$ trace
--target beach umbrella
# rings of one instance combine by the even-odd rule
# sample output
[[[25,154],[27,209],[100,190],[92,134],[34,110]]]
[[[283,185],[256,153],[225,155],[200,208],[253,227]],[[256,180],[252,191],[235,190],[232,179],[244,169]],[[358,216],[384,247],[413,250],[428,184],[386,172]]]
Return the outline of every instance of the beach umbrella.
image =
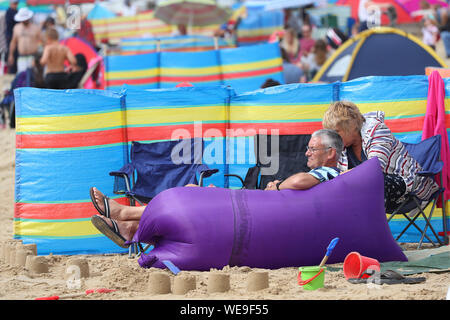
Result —
[[[203,26],[215,24],[220,24],[228,20],[231,15],[231,11],[227,9],[218,6],[214,0],[168,0],[160,2],[156,8],[154,16],[168,24],[176,25],[199,26]]]
[[[87,17],[88,20],[97,19],[104,19],[116,17],[116,14],[106,8],[102,5],[98,3],[90,10],[90,11]]]

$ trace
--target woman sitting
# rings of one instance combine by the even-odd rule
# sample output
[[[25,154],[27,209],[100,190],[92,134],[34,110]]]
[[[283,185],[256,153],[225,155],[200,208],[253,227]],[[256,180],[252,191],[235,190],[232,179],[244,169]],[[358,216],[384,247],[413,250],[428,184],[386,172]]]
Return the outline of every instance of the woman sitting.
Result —
[[[386,212],[392,213],[404,199],[405,194],[414,191],[418,198],[422,200],[428,200],[435,191],[439,188],[432,178],[418,176],[417,173],[422,170],[418,162],[410,156],[402,142],[395,138],[384,122],[384,112],[380,111],[370,112],[363,115],[354,103],[347,101],[339,101],[330,105],[323,118],[323,127],[337,131],[343,139],[345,148],[338,162],[338,169],[343,170],[348,170],[368,159],[375,157],[379,159],[385,178],[385,204]]]

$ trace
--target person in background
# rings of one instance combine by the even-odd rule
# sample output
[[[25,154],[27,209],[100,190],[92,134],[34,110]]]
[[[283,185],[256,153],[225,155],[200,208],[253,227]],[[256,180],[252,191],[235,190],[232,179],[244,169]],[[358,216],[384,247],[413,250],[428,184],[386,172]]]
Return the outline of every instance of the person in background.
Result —
[[[263,84],[262,84],[260,88],[264,89],[265,88],[281,85],[280,82],[277,81],[271,78],[267,79],[266,80]]]
[[[14,18],[17,23],[13,29],[13,36],[10,45],[8,58],[8,62],[10,65],[14,63],[14,53],[17,48],[18,53],[17,64],[17,73],[24,71],[28,68],[32,67],[34,61],[34,57],[37,53],[42,41],[41,36],[40,28],[31,21],[33,16],[33,11],[32,11],[26,7],[22,7],[17,13]]]
[[[72,70],[75,71],[78,69],[76,57],[72,53],[69,48],[58,42],[58,32],[54,29],[48,29],[46,33],[46,43],[42,57],[40,61],[41,65],[46,66],[45,81],[47,88],[54,89],[67,89],[69,85],[68,82],[68,74],[65,70],[65,60],[69,61]]]
[[[138,13],[137,6],[129,0],[125,0],[124,2],[124,6],[122,9],[122,16],[134,16]]]
[[[187,30],[187,26],[183,24],[179,24],[175,27],[177,28],[172,32],[172,36],[186,36],[188,34]]]
[[[300,47],[299,40],[297,36],[297,34],[293,28],[290,28],[285,31],[283,38],[281,42],[281,46],[286,52],[288,56],[289,62],[295,64],[299,62],[300,60],[299,51],[300,53]]]
[[[92,25],[88,19],[87,18],[87,14],[83,14],[80,23],[80,29],[76,31],[76,36],[80,37],[81,38],[87,42],[97,51],[101,50],[100,49],[97,45],[94,34]]]
[[[18,0],[11,0],[8,8],[5,14],[5,36],[7,49],[6,53],[6,57],[10,56],[9,55],[9,49],[13,34],[13,29],[17,22],[14,18],[18,11]],[[15,74],[17,70],[17,60],[18,54],[17,49],[13,54],[14,59],[12,64],[9,64],[8,69],[8,73]]]
[[[423,43],[429,46],[434,50],[436,50],[436,43],[438,42],[439,34],[439,30],[437,26],[435,25],[435,21],[429,17],[425,17],[423,18],[423,22],[422,33],[423,37],[422,39]]]
[[[440,38],[441,36],[443,42],[446,55],[447,58],[450,58],[450,24],[449,13],[450,9],[448,6],[447,8],[439,6],[440,5],[436,5],[434,6],[436,13],[437,20],[438,22],[438,26],[440,33]]]
[[[289,62],[289,58],[285,49],[284,48],[280,48],[283,61],[283,75],[285,84],[304,82],[306,82],[306,78],[304,74],[302,69],[297,65],[293,64]]]
[[[301,35],[302,35],[299,41],[300,47],[300,55],[305,57],[311,52],[313,47],[314,47],[315,41],[312,37],[312,26],[310,25],[304,24],[302,27],[302,31]]]
[[[303,70],[305,74],[308,82],[312,79],[318,71],[325,63],[329,56],[329,52],[327,43],[322,39],[318,39],[315,43],[311,53],[306,57],[302,59],[301,64]]]

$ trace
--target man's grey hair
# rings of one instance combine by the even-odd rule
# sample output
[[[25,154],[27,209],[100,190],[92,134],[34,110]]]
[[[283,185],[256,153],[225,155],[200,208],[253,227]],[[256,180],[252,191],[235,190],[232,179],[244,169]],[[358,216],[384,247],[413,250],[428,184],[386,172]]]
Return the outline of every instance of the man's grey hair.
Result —
[[[338,160],[341,155],[342,152],[344,147],[342,138],[341,137],[335,130],[327,129],[322,129],[315,131],[312,135],[312,137],[319,137],[321,140],[322,145],[325,147],[330,147],[335,149],[336,151],[336,160]]]

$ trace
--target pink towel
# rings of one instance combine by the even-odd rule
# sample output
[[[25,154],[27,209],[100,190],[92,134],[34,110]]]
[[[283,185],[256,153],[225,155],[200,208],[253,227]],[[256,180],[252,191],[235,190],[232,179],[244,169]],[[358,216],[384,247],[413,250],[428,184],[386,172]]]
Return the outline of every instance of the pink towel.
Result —
[[[441,134],[441,160],[445,163],[442,172],[442,182],[440,185],[445,188],[444,198],[446,202],[450,197],[450,151],[448,138],[445,121],[445,87],[444,82],[437,70],[433,71],[429,77],[429,83],[427,103],[427,108],[423,128],[422,140],[423,140],[437,134]],[[439,201],[439,207],[441,207],[441,201]],[[435,179],[439,183],[439,178]]]

